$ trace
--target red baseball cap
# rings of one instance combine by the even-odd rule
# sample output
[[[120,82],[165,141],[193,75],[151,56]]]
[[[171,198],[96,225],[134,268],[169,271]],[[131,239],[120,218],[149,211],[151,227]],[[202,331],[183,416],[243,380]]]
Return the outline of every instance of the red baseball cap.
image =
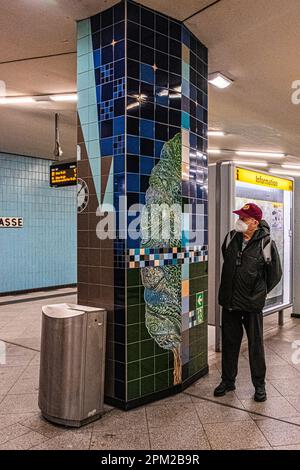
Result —
[[[260,222],[263,216],[262,211],[259,206],[253,203],[247,203],[240,209],[232,212],[240,216],[253,218],[254,219]]]

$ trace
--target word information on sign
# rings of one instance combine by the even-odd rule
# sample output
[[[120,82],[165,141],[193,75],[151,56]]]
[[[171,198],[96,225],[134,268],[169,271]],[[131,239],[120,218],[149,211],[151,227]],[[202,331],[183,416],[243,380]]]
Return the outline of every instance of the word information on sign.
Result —
[[[68,163],[53,165],[50,166],[50,187],[59,187],[75,185],[77,184],[77,167],[76,163]]]
[[[23,226],[23,218],[21,217],[1,217],[0,215],[0,228],[22,228]]]

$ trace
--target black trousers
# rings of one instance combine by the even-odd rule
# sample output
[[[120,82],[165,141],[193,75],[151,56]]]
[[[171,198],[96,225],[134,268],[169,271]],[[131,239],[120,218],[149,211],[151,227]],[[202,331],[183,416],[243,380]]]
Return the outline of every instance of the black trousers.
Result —
[[[222,313],[222,380],[229,384],[234,384],[238,370],[238,360],[243,333],[243,325],[246,331],[248,339],[248,345],[251,374],[252,381],[254,386],[265,385],[266,367],[263,340],[263,317],[261,313],[256,313],[236,311],[230,311],[223,308]]]

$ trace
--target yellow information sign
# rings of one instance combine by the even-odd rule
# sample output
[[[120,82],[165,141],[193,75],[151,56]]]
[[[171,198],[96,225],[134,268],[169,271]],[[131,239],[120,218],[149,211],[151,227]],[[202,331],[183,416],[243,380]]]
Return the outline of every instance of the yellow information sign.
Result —
[[[257,185],[264,186],[271,188],[287,191],[293,191],[293,181],[275,176],[246,169],[237,167],[235,170],[235,179],[239,181]]]

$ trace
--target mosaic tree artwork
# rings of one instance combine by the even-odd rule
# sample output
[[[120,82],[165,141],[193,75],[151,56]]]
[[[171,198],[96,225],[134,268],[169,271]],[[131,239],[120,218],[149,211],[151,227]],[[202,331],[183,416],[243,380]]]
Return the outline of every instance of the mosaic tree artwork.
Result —
[[[80,151],[78,175],[85,189],[85,203],[78,215],[78,304],[105,307],[108,313],[105,394],[107,403],[126,409],[178,392],[207,372],[207,264],[208,260],[207,177],[207,49],[183,23],[130,0],[125,0],[89,18],[78,22],[77,73],[78,101],[78,147]],[[103,237],[104,218],[109,216],[113,223],[108,225],[107,238]],[[139,214],[132,209],[140,206]]]
[[[181,240],[178,236],[181,232],[181,218],[176,211],[169,211],[174,205],[179,204],[181,210],[181,135],[177,134],[173,139],[164,145],[159,162],[153,169],[149,181],[149,187],[146,193],[146,203],[142,218],[142,237],[147,233],[150,239],[142,240],[141,247],[154,249],[176,247],[181,249]],[[150,335],[161,348],[172,351],[174,356],[174,385],[181,383],[182,379],[181,368],[182,368],[180,351],[181,339],[181,266],[164,266],[141,268],[142,281],[145,288],[144,298],[146,304],[145,323]],[[162,238],[165,232],[167,239]],[[162,211],[165,207],[166,214]],[[157,211],[153,210],[157,205]]]

